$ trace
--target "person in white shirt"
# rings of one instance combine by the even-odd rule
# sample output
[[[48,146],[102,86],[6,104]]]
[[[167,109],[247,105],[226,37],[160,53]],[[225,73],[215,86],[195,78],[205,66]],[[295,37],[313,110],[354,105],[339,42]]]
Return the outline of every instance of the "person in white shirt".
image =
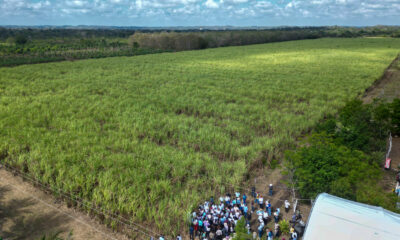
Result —
[[[288,213],[290,206],[290,204],[288,200],[285,200],[285,204],[284,202],[285,208],[285,212]]]
[[[267,224],[268,219],[268,215],[267,211],[264,211],[263,214],[263,218],[264,224]]]
[[[263,203],[264,205],[263,198],[260,194],[258,201],[259,201],[260,208],[263,208]]]
[[[293,240],[297,240],[297,234],[294,230],[291,235],[291,236]]]

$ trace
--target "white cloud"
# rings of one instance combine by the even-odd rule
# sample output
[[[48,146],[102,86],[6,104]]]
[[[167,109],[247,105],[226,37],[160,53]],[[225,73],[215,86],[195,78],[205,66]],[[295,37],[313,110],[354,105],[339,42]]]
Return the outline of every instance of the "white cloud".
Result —
[[[75,0],[71,1],[67,1],[66,4],[67,6],[76,7],[81,7],[87,4],[87,2],[85,1],[78,0]]]
[[[11,23],[16,19],[30,23],[28,19],[47,19],[44,24],[56,22],[58,19],[66,24],[68,19],[96,19],[104,19],[104,23],[99,22],[89,23],[82,20],[81,24],[111,24],[118,25],[115,19],[120,19],[119,21],[125,25],[141,23],[141,25],[146,25],[150,22],[158,21],[158,23],[166,24],[170,20],[175,20],[170,25],[236,25],[240,24],[257,25],[273,24],[277,25],[300,24],[302,19],[315,19],[315,22],[307,21],[319,25],[345,23],[350,26],[355,18],[361,24],[364,19],[374,19],[375,24],[386,24],[385,19],[391,16],[392,20],[387,22],[393,24],[399,24],[400,14],[400,0],[276,0],[0,0],[0,23],[6,24]],[[124,22],[125,18],[131,22]],[[342,20],[338,23],[338,17]]]
[[[205,6],[208,8],[219,8],[219,4],[217,3],[213,0],[208,0],[205,2]]]

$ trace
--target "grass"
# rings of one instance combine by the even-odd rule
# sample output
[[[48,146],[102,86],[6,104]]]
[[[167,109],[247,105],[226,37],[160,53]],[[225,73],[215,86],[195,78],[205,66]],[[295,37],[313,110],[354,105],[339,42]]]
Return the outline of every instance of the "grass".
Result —
[[[217,192],[223,192],[226,184],[241,185],[254,163],[278,157],[280,152],[292,144],[298,136],[312,127],[327,114],[335,113],[346,101],[359,95],[378,78],[399,52],[400,40],[387,38],[377,39],[321,39],[171,53],[31,65],[0,69],[0,159],[21,169],[51,186],[55,186],[87,200],[96,206],[131,218],[135,221],[151,225],[165,233],[184,231],[185,214],[199,202]]]

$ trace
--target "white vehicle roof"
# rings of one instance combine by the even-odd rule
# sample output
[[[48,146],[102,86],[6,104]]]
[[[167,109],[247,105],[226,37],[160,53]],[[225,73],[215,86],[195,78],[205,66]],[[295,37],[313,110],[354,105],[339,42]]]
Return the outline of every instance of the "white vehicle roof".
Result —
[[[364,240],[400,240],[400,214],[393,213],[380,207],[373,206],[352,201],[333,196],[326,193],[322,193],[317,198],[312,209],[304,234],[303,240]]]

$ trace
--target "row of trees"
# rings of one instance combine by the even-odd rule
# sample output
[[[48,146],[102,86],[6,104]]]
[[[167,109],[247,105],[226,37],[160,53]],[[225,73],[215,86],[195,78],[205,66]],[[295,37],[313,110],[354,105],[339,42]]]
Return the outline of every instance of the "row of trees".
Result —
[[[400,37],[400,27],[389,27],[383,26],[381,27],[351,28],[347,27],[331,27],[289,28],[262,30],[241,30],[219,31],[176,32],[165,31],[163,32],[137,32],[128,38],[130,45],[135,47],[150,48],[169,50],[175,50],[177,51],[220,47],[229,46],[235,46],[255,44],[305,39],[312,39],[324,37],[356,37],[377,36]]]
[[[24,54],[6,55],[0,55],[0,67],[5,66],[14,66],[24,64],[29,64],[70,60],[84,59],[95,58],[116,57],[121,56],[133,56],[146,54],[157,53],[162,52],[158,50],[145,49],[119,48],[113,49],[86,49],[82,50],[60,51],[32,52],[28,52]]]
[[[315,198],[319,193],[326,192],[348,199],[380,206],[395,211],[396,197],[392,194],[386,193],[378,183],[381,178],[381,173],[386,147],[386,141],[389,131],[395,134],[400,134],[400,98],[390,103],[363,105],[360,100],[355,100],[347,104],[339,113],[337,117],[330,117],[318,126],[315,131],[300,148],[295,151],[287,151],[285,154],[287,173],[293,181],[302,198]]]
[[[102,56],[106,57],[120,55],[131,56],[133,51],[140,47],[144,51],[150,52],[191,50],[229,46],[235,46],[305,39],[312,39],[324,37],[352,37],[377,36],[400,37],[400,27],[378,26],[376,27],[357,28],[343,27],[305,27],[277,28],[265,30],[211,30],[201,31],[197,30],[159,31],[146,29],[139,32],[133,29],[64,29],[60,28],[46,29],[37,28],[31,29],[0,28],[0,40],[4,40],[0,47],[0,55],[3,59],[1,64],[2,66],[36,62],[51,61],[58,61],[65,58],[54,57],[48,58],[56,54],[60,56],[60,52],[66,52],[62,55],[71,57],[78,56],[80,60],[82,56],[93,57],[92,51],[96,50],[96,57]],[[90,52],[90,54],[75,54],[77,50]],[[104,54],[111,51],[113,54]]]
[[[8,38],[14,38],[18,36],[25,36],[32,39],[40,39],[63,38],[122,38],[126,38],[133,34],[136,31],[133,29],[78,29],[56,28],[12,28],[0,27],[0,40],[5,40]]]
[[[230,46],[235,46],[283,41],[305,39],[313,39],[319,37],[318,31],[313,29],[303,29],[299,30],[279,30],[247,31],[216,31],[194,32],[165,32],[143,33],[137,32],[129,38],[129,44],[136,47],[161,49],[168,50],[188,50],[210,48]]]

